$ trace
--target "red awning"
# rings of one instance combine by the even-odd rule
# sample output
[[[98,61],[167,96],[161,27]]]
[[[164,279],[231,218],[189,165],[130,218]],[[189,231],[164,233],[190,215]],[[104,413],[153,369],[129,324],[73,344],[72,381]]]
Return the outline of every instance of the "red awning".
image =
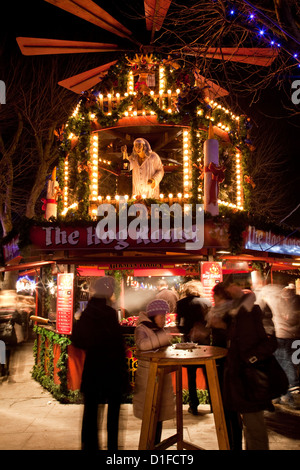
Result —
[[[186,274],[186,270],[182,268],[166,268],[160,269],[155,268],[157,269],[134,269],[134,273],[133,276],[136,277],[146,277],[150,276],[152,277],[171,276],[185,276]]]
[[[96,266],[90,266],[92,267],[86,266],[79,266],[78,268],[77,266],[77,271],[79,275],[79,276],[86,277],[96,277],[105,276],[105,271],[104,269],[100,269]]]

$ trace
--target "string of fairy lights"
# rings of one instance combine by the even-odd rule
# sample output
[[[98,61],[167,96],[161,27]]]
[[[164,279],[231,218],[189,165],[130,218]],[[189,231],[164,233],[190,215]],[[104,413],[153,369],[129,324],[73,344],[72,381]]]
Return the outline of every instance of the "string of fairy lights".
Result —
[[[90,195],[91,215],[96,216],[98,203],[107,202],[118,202],[120,196],[117,193],[113,198],[109,195],[101,195],[99,192],[99,163],[110,165],[111,161],[103,159],[99,153],[99,142],[98,133],[94,132],[91,137],[89,168],[90,174]],[[183,129],[182,143],[183,165],[183,191],[176,194],[169,193],[168,195],[160,194],[160,201],[167,202],[171,202],[188,200],[191,195],[192,183],[191,172],[192,174],[191,155],[191,139],[190,130]],[[152,90],[148,93],[154,98],[158,99],[160,108],[170,113],[176,112],[176,105],[180,92],[179,88],[174,91],[166,88],[165,70],[163,66],[159,66],[159,80],[158,95]],[[131,70],[128,75],[127,88],[127,93],[122,97],[119,92],[105,94],[99,93],[97,97],[97,105],[108,115],[110,115],[115,104],[119,104],[121,100],[131,95],[134,96],[137,94],[134,88],[134,76]],[[227,206],[234,209],[243,210],[242,168],[241,161],[242,157],[240,151],[237,151],[236,156],[235,186],[236,188],[236,203],[218,200],[219,204]],[[79,204],[70,202],[68,180],[69,182],[69,167],[68,156],[64,161],[64,169],[63,208],[62,215],[65,215],[69,209],[75,209]],[[214,100],[207,99],[206,100],[211,110],[220,110],[233,122],[237,123],[240,117]],[[124,117],[133,117],[138,115],[151,116],[156,115],[153,110],[146,108],[139,109],[133,104],[124,111]],[[227,133],[231,130],[227,120],[225,123],[220,120],[216,123],[215,118],[212,114],[207,112],[205,116],[215,126]],[[72,117],[77,118],[80,107],[80,101],[74,110]],[[95,114],[90,113],[90,119],[95,120]],[[69,133],[69,139],[75,137],[73,133]],[[198,114],[203,115],[203,109],[199,109]],[[199,184],[198,192],[201,193],[201,187]],[[129,195],[125,195],[125,199],[129,199]],[[142,199],[146,197],[141,194]],[[134,200],[137,195],[133,195]]]
[[[267,46],[276,50],[284,50],[290,57],[293,61],[292,65],[300,68],[300,44],[298,40],[287,31],[280,24],[247,0],[243,0],[240,8],[238,8],[237,3],[230,2],[227,9],[227,18],[231,21],[238,21],[246,27],[246,29],[252,31],[253,34],[260,43],[262,42]],[[281,35],[276,35],[273,31],[274,29],[281,33]],[[288,45],[287,41],[283,38],[289,38],[291,43]],[[290,44],[295,45],[292,51]]]

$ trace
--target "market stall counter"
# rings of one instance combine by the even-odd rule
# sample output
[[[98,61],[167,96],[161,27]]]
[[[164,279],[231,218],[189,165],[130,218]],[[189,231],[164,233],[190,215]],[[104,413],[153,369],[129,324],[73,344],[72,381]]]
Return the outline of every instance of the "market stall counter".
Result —
[[[81,379],[85,358],[85,351],[74,346],[70,340],[70,336],[57,333],[54,323],[46,319],[37,320],[39,317],[33,317],[37,323],[34,328],[36,335],[36,339],[34,348],[35,364],[33,370],[33,377],[41,383],[46,388],[50,390],[57,399],[67,402],[76,401],[79,397],[79,392],[81,383]],[[123,325],[122,330],[126,347],[126,351],[129,375],[132,391],[134,387],[135,375],[138,365],[134,335],[135,326],[129,326]],[[197,370],[197,388],[202,391],[207,389],[205,378],[201,369]],[[182,375],[182,380],[183,390],[188,390],[187,368],[183,368]],[[169,326],[168,329],[170,333],[174,335],[175,343],[179,337],[176,326]],[[174,373],[172,377],[174,390],[176,390],[176,378]],[[130,396],[126,398],[130,401]]]

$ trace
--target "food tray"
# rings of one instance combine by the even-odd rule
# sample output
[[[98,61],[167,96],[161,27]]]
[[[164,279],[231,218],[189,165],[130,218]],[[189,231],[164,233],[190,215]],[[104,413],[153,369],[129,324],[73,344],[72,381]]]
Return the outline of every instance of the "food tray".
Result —
[[[190,342],[186,343],[177,343],[174,345],[175,349],[192,349],[197,347],[197,344],[195,343]]]

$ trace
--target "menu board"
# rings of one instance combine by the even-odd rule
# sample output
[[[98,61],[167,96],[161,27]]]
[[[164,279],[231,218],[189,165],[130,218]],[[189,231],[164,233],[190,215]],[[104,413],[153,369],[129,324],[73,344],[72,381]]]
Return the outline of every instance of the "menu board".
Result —
[[[222,262],[201,262],[201,280],[203,287],[205,297],[211,300],[214,305],[214,302],[212,290],[215,285],[223,280],[222,266]]]
[[[74,285],[74,273],[64,273],[66,274],[58,273],[57,276],[57,306],[56,329],[57,333],[64,334],[72,334],[73,314]]]

